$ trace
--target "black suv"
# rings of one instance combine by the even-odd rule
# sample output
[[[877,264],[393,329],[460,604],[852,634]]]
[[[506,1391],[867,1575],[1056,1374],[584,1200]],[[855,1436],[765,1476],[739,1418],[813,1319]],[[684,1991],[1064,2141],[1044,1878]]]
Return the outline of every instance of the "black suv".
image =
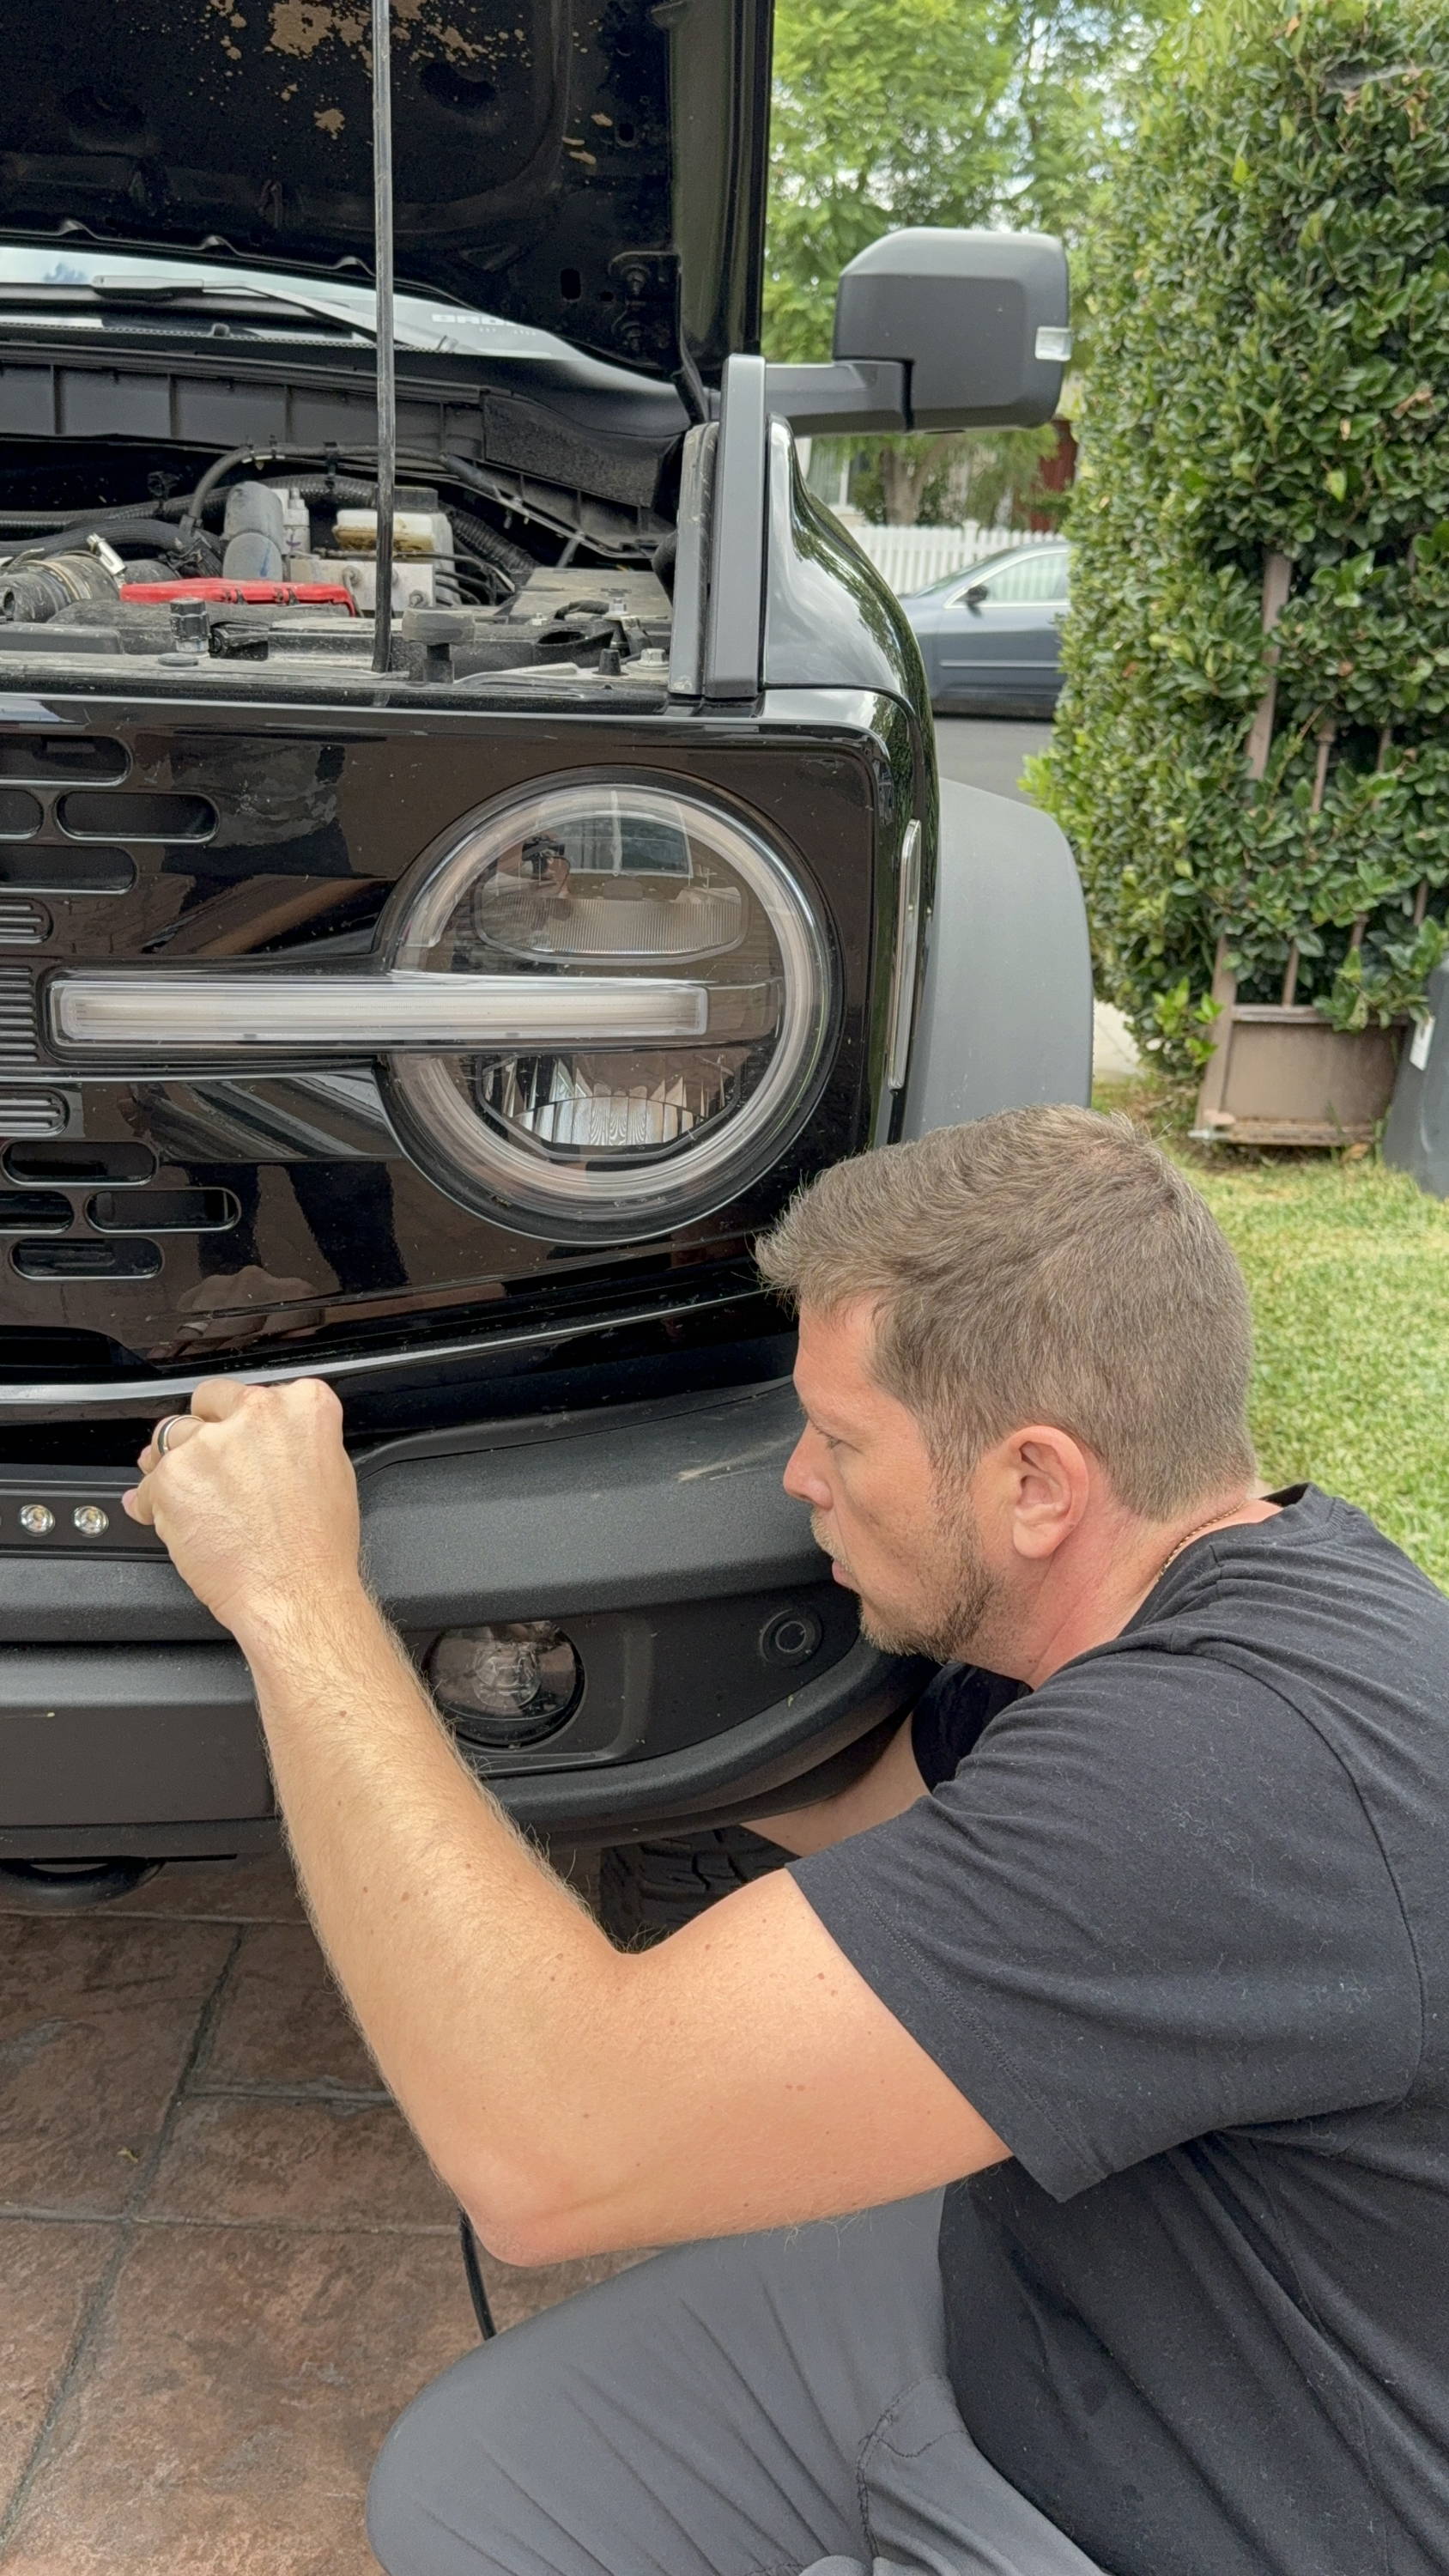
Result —
[[[905,1705],[917,1673],[863,1643],[779,1477],[796,1429],[789,1330],[752,1275],[750,1239],[813,1170],[871,1143],[1026,1100],[1087,1096],[1091,994],[1081,898],[1067,846],[1043,817],[938,779],[922,664],[894,598],[801,476],[795,432],[1040,421],[1053,412],[1068,344],[1062,255],[1043,237],[923,232],[878,241],[841,280],[833,364],[775,368],[757,349],[769,40],[766,2],[418,0],[376,61],[364,8],[74,0],[15,20],[0,116],[0,1780],[0,1860],[54,1895],[104,1894],[163,1858],[251,1852],[277,1829],[244,1663],[118,1500],[149,1427],[207,1374],[328,1376],[345,1400],[374,1582],[462,1741],[522,1818],[553,1834],[617,1846],[715,1828],[838,1785]]]

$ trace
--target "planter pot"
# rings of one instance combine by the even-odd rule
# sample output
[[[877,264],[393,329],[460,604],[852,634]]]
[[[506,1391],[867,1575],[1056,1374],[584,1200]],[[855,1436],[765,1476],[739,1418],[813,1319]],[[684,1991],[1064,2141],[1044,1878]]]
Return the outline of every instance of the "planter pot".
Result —
[[[1226,1000],[1217,1024],[1215,1049],[1201,1089],[1194,1132],[1200,1139],[1250,1146],[1332,1146],[1373,1141],[1389,1108],[1405,1034],[1401,1027],[1342,1033],[1329,1025],[1312,1005],[1248,1005]]]

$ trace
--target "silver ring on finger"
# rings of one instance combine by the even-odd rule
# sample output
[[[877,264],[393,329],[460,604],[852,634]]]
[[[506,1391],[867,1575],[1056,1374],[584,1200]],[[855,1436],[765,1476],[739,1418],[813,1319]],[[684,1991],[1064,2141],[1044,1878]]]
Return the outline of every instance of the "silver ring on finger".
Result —
[[[180,1416],[165,1417],[156,1427],[153,1437],[158,1456],[163,1457],[167,1454],[173,1434],[178,1425]]]

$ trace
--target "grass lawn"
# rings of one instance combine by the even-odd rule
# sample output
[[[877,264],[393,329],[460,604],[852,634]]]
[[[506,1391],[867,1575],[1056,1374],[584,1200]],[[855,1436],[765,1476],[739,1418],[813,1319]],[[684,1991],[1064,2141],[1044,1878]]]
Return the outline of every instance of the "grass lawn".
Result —
[[[1358,1504],[1442,1586],[1449,1587],[1449,1204],[1425,1197],[1407,1178],[1367,1157],[1353,1161],[1320,1155],[1252,1161],[1224,1149],[1207,1157],[1164,1133],[1204,1193],[1243,1264],[1253,1301],[1259,1347],[1252,1420],[1263,1474],[1274,1486],[1308,1478]],[[1101,1091],[1099,1106],[1134,1107],[1128,1085]]]

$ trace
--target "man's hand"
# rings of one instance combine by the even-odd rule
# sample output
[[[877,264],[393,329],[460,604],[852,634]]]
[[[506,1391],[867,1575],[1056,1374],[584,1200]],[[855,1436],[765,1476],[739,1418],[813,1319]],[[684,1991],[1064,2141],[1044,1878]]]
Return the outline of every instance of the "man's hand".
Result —
[[[342,1441],[342,1408],[329,1386],[312,1378],[267,1388],[218,1377],[196,1389],[190,1414],[175,1418],[164,1455],[153,1440],[140,1455],[142,1482],[122,1498],[130,1517],[154,1527],[199,1601],[246,1646],[249,1633],[281,1627],[313,1606],[331,1605],[359,1586],[360,1523],[355,1478]]]

